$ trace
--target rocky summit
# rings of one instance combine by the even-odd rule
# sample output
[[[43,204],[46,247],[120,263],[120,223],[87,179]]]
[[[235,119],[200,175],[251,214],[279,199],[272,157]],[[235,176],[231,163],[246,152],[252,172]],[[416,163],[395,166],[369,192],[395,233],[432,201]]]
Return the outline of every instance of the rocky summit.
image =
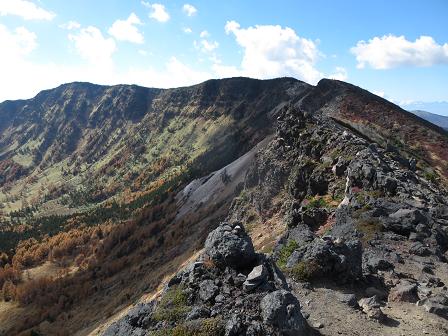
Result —
[[[32,101],[0,104],[0,118],[5,121],[1,134],[3,174],[4,220],[2,239],[10,237],[6,256],[0,259],[3,272],[3,298],[11,316],[25,312],[28,319],[19,325],[0,315],[0,332],[66,333],[84,335],[442,335],[448,334],[448,132],[356,86],[326,78],[314,86],[289,78],[266,81],[235,78],[208,82],[189,88],[161,90],[119,86],[110,88],[74,84],[37,95]],[[27,198],[41,190],[45,198],[16,212],[14,197],[20,190]],[[35,128],[46,118],[54,127],[36,148]],[[81,125],[69,144],[60,136],[73,123]],[[51,195],[39,187],[48,179],[54,182]],[[103,124],[108,133],[101,142],[92,136],[101,130]],[[73,190],[73,182],[83,184],[82,190]],[[6,147],[6,139],[15,139],[15,145]],[[112,182],[107,194],[97,193]],[[58,157],[51,154],[58,148],[63,148]],[[40,276],[44,272],[54,272],[48,278]],[[67,187],[70,193],[57,192]]]
[[[238,335],[309,335],[309,329],[306,321],[301,312],[299,300],[291,293],[283,274],[277,267],[274,261],[264,254],[256,254],[249,238],[240,223],[223,222],[208,236],[203,255],[196,261],[170,279],[164,290],[160,302],[139,306],[140,317],[132,320],[127,316],[112,324],[103,335],[128,335],[149,333],[149,335],[182,334]]]

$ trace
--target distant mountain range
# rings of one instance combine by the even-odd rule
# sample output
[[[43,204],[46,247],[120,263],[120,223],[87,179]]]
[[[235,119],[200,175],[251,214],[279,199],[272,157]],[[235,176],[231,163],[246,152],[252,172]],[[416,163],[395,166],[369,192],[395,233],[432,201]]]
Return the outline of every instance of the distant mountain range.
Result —
[[[417,101],[418,102],[414,102],[403,105],[401,107],[406,110],[410,111],[419,110],[423,111],[427,111],[431,113],[444,116],[448,116],[448,102],[444,101],[425,102]]]
[[[448,117],[426,111],[420,110],[413,110],[411,112],[420,117],[430,122],[447,130],[448,130]]]

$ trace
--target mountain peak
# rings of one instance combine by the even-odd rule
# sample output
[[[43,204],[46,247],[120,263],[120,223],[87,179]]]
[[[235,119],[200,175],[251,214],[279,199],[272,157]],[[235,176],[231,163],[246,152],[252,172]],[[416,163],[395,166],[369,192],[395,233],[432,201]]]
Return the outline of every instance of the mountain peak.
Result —
[[[210,80],[188,88],[158,89],[129,85],[104,86],[87,83],[70,83],[41,93],[31,100],[0,103],[0,253],[0,288],[3,299],[20,303],[0,311],[0,321],[8,320],[6,334],[18,334],[27,330],[43,334],[76,334],[100,325],[105,334],[181,334],[192,330],[201,334],[268,335],[292,332],[312,333],[323,325],[329,335],[339,332],[363,334],[389,331],[387,322],[397,315],[407,324],[430,325],[435,334],[441,334],[448,294],[442,283],[448,283],[448,276],[443,273],[448,246],[447,135],[441,129],[352,84],[326,79],[313,86],[291,78],[260,80],[239,77],[220,80]],[[420,301],[421,307],[412,306],[422,319],[402,314],[404,301]],[[119,310],[141,299],[145,301],[125,313]],[[398,310],[382,310],[383,299]],[[317,304],[300,306],[308,298]],[[352,308],[359,305],[366,316]],[[103,325],[108,318],[117,322]]]

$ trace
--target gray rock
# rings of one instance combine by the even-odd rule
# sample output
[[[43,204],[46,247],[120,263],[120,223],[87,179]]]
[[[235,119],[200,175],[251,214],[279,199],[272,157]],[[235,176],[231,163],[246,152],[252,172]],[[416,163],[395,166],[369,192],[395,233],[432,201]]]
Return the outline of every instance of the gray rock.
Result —
[[[311,175],[308,180],[308,193],[311,195],[324,195],[326,194],[328,190],[328,186],[329,182],[328,181],[325,173],[318,167],[319,168],[315,169]]]
[[[426,235],[419,232],[411,232],[409,235],[408,239],[411,241],[420,241],[420,242],[424,240],[427,236]]]
[[[423,273],[434,274],[434,272],[431,266],[426,264],[424,264],[419,266],[421,270]]]
[[[340,283],[344,283],[352,281],[358,278],[362,275],[362,248],[359,241],[351,241],[344,243],[334,244],[332,239],[324,240],[316,237],[312,242],[296,251],[291,255],[287,262],[287,267],[292,267],[300,261],[312,262],[315,266],[315,276],[323,276],[330,277]]]
[[[365,291],[365,295],[368,297],[376,296],[379,299],[386,299],[387,297],[387,293],[385,290],[374,287],[367,287]]]
[[[386,271],[394,268],[394,267],[390,262],[386,260],[380,255],[379,255],[372,251],[369,252],[364,254],[365,263],[365,267],[370,273],[375,274],[380,270],[381,271]]]
[[[248,327],[246,331],[246,336],[258,336],[262,334],[262,325],[260,322],[256,321],[253,321]]]
[[[267,277],[267,271],[264,265],[258,265],[250,272],[246,279],[246,280],[243,285],[245,290],[249,291],[254,289],[265,281]]]
[[[433,254],[430,248],[426,246],[420,242],[417,241],[412,244],[409,250],[410,253],[415,255],[422,256],[429,256],[429,255]]]
[[[388,298],[388,301],[397,302],[409,302],[413,303],[417,302],[418,298],[417,293],[417,286],[415,283],[411,283],[406,281],[400,281],[400,283],[390,290]]]
[[[239,273],[238,275],[233,278],[233,283],[237,286],[241,286],[245,282],[247,277],[243,274]]]
[[[431,296],[422,300],[418,301],[417,304],[419,306],[423,306],[423,307],[426,311],[430,312],[445,318],[448,318],[448,296],[442,295],[443,294],[439,294],[437,295]]]
[[[145,329],[149,324],[152,312],[156,303],[152,302],[150,303],[142,303],[138,304],[131,309],[124,317],[113,323],[109,326],[103,334],[103,336],[142,336],[146,334],[146,330]]]
[[[190,311],[186,318],[187,321],[202,318],[208,318],[210,315],[210,311],[208,308],[201,306],[196,306]]]
[[[353,294],[338,293],[337,296],[338,300],[343,303],[347,304],[348,306],[353,308],[358,306],[358,303],[355,295]]]
[[[239,316],[235,315],[232,315],[227,321],[225,327],[225,336],[237,336],[241,335],[242,331],[242,324]]]
[[[376,320],[380,321],[384,320],[385,316],[381,309],[380,310],[381,304],[376,296],[374,296],[369,298],[364,298],[358,301],[358,303],[364,313],[366,313],[368,317]]]
[[[205,302],[211,301],[218,294],[219,290],[219,288],[215,285],[213,280],[204,280],[200,283],[199,290],[199,296],[202,301]]]
[[[151,303],[141,303],[136,305],[136,306],[129,310],[128,314],[127,314],[129,322],[132,326],[141,327],[146,327],[149,320],[150,316],[154,309],[155,305],[153,302],[149,302]]]
[[[234,225],[241,227],[237,230],[234,230],[230,232],[227,229],[228,224],[224,223],[209,234],[205,243],[205,252],[218,267],[223,267],[227,266],[235,268],[242,268],[252,264],[256,256],[254,248],[251,239],[240,225]]]
[[[221,303],[225,302],[226,298],[224,295],[220,294],[215,297],[215,302],[217,303]]]
[[[414,209],[400,209],[390,215],[385,222],[384,225],[387,229],[399,234],[408,235],[412,232],[415,231],[415,227],[420,223],[426,225],[429,220],[424,216],[420,210]]]
[[[107,329],[103,334],[103,336],[142,336],[146,335],[147,331],[141,328],[137,327],[132,327],[131,325],[121,322],[122,323],[113,322]]]
[[[300,311],[300,305],[296,297],[291,292],[284,290],[278,290],[266,295],[262,300],[260,305],[261,309],[261,313],[264,323],[270,326],[275,330],[279,332],[283,335],[301,335],[307,333],[307,324]]]

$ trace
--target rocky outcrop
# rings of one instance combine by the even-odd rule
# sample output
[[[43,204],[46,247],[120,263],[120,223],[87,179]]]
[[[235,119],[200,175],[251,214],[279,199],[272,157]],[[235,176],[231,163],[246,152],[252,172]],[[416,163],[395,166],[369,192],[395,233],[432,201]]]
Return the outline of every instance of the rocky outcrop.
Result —
[[[235,224],[223,223],[216,229],[209,234],[205,243],[205,253],[214,263],[217,267],[224,267],[229,266],[236,269],[247,267],[248,265],[252,264],[256,256],[252,242],[250,238],[242,227],[242,224],[238,223]]]
[[[151,302],[147,304],[140,303],[135,306],[122,318],[118,321],[113,323],[109,327],[103,334],[103,336],[128,335],[133,336],[139,336],[145,334],[145,329],[149,326],[150,322],[150,318],[151,314],[154,310],[155,302]]]
[[[253,168],[249,170],[245,189],[250,191],[248,197],[260,214],[270,212],[269,201],[275,193],[286,193],[284,205],[281,212],[287,230],[274,249],[274,258],[290,278],[296,282],[327,283],[354,286],[368,316],[379,321],[386,321],[380,308],[384,301],[414,303],[420,299],[430,303],[428,296],[419,298],[419,292],[427,293],[425,280],[420,278],[419,272],[432,272],[431,268],[424,264],[425,260],[435,260],[439,263],[445,263],[448,244],[448,193],[442,185],[436,186],[421,169],[422,163],[417,164],[414,158],[410,158],[390,145],[382,147],[366,136],[316,111],[310,111],[310,107],[303,100],[295,105],[290,105],[278,112],[278,125],[275,137],[258,156]],[[235,206],[232,210],[243,223],[248,208]],[[269,177],[265,181],[253,180],[253,176]],[[408,269],[408,274],[400,273],[400,269]],[[447,292],[441,287],[437,287],[441,294]],[[351,297],[350,306],[357,306]],[[264,167],[261,175],[259,167]]]
[[[305,320],[300,311],[300,305],[296,297],[288,291],[284,290],[277,290],[264,296],[261,302],[261,315],[265,324],[271,326],[283,335],[296,335],[300,333],[303,334],[307,327]]]
[[[143,310],[136,307],[133,311],[139,310],[133,316],[129,314],[114,324],[106,331],[105,335],[140,335],[143,331],[150,335],[182,333],[183,329],[203,335],[305,335],[309,334],[309,328],[305,319],[301,313],[299,301],[291,292],[282,273],[271,259],[264,255],[255,253],[252,243],[241,223],[224,222],[207,237],[203,256],[198,260],[176,274],[169,282],[159,301],[150,303],[151,309]]]
[[[352,282],[360,278],[362,274],[361,261],[361,245],[359,241],[355,241],[346,243],[339,242],[335,242],[330,238],[324,239],[317,238],[306,245],[295,250],[287,260],[286,267],[292,269],[303,263],[307,265],[315,265],[309,278],[325,278],[332,279],[339,283],[343,283]]]

